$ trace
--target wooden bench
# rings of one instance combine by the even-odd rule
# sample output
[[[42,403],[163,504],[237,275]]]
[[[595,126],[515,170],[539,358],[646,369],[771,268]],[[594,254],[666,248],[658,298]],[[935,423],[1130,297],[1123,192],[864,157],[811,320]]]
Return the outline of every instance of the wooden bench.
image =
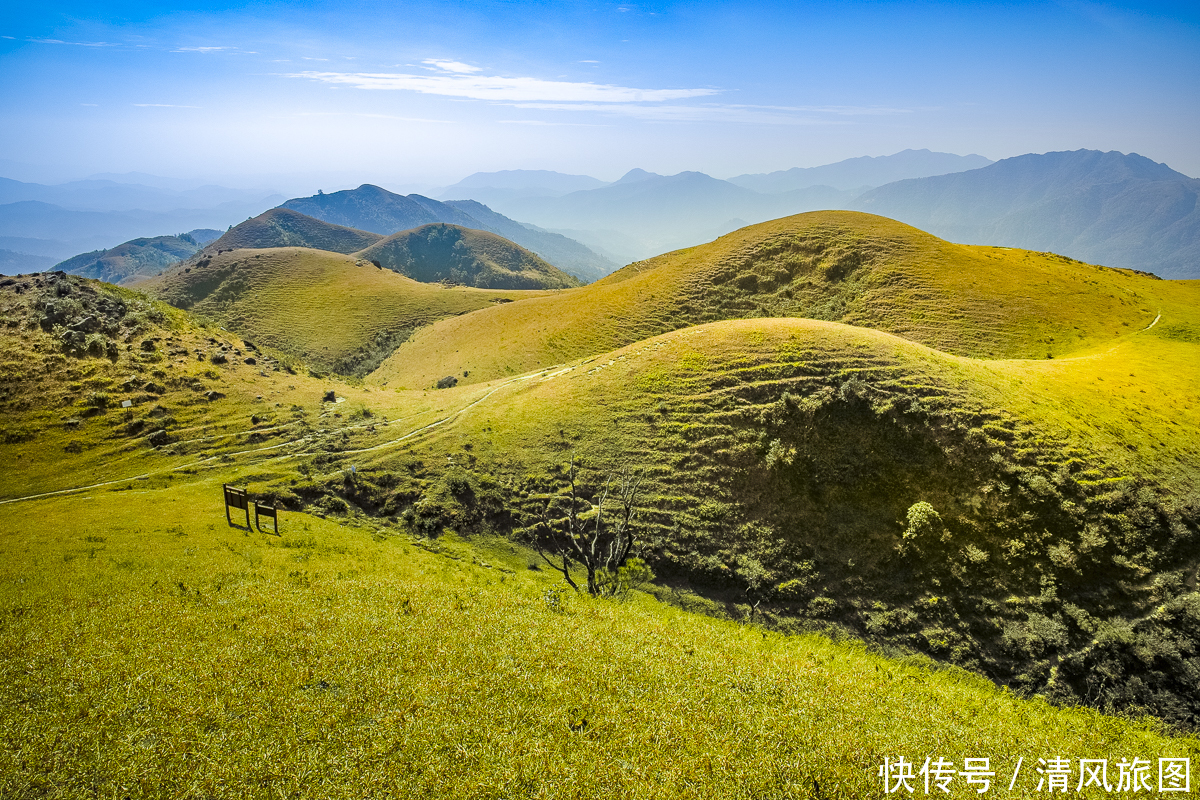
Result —
[[[273,506],[265,505],[255,501],[255,525],[262,532],[260,517],[268,517],[272,519],[274,524],[273,534],[279,535],[278,518],[278,509]]]
[[[245,526],[248,531],[251,528],[249,506],[249,499],[246,490],[228,485],[224,485],[224,496],[225,508],[228,524],[233,526],[230,509],[244,510],[246,517],[246,522]]]

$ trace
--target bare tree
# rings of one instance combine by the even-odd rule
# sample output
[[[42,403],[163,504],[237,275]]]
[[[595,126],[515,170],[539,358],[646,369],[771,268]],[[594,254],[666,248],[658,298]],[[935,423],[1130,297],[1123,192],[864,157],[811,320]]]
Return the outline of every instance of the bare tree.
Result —
[[[562,574],[567,583],[578,592],[579,587],[571,576],[571,567],[576,564],[587,572],[587,592],[593,595],[611,596],[621,591],[620,573],[628,560],[636,542],[635,530],[632,524],[636,499],[644,478],[642,473],[633,474],[627,468],[614,478],[610,475],[592,503],[580,496],[575,461],[572,455],[569,472],[569,487],[566,493],[546,499],[533,540],[540,555],[547,564]]]

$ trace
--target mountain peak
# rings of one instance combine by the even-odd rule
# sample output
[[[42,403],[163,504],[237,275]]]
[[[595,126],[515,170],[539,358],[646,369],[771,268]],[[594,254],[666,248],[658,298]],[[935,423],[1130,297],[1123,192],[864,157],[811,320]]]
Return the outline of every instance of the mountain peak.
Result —
[[[629,171],[617,181],[613,185],[633,183],[642,181],[657,177],[662,177],[661,175],[643,170],[639,168],[634,168]]]

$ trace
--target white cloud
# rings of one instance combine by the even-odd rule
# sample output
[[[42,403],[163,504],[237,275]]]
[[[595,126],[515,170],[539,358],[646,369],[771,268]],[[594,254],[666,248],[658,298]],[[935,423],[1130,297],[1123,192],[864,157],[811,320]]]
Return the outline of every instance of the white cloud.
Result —
[[[182,46],[172,51],[174,52],[193,52],[206,53],[223,51],[232,49],[234,48],[223,46]]]
[[[658,102],[714,95],[720,90],[709,88],[687,89],[642,89],[595,83],[549,80],[527,77],[502,77],[455,73],[440,75],[418,75],[399,73],[343,73],[312,71],[292,74],[285,77],[304,78],[336,86],[347,86],[367,90],[399,90],[453,97],[502,102],[603,103],[627,103]]]
[[[426,59],[422,63],[428,65],[433,68],[439,70],[452,73],[465,74],[470,74],[482,71],[481,68],[461,62],[449,60],[435,59]]]

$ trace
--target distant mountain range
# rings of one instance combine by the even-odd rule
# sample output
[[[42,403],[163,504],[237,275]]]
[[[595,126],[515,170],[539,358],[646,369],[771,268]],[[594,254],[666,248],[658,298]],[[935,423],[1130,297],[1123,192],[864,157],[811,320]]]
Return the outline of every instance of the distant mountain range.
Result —
[[[990,159],[974,154],[963,156],[953,154],[910,149],[890,156],[851,158],[832,164],[809,168],[796,168],[764,174],[746,174],[727,179],[730,183],[762,193],[778,193],[816,186],[825,186],[845,190],[860,190],[864,187],[876,187],[899,180],[955,173],[981,168],[993,163]]]
[[[852,203],[852,208],[894,218],[955,242],[1009,246],[1057,253],[1088,262],[1152,272],[1164,278],[1200,278],[1200,181],[1136,154],[1083,150],[1014,157],[968,172],[896,182],[863,194]]]
[[[154,238],[200,228],[224,229],[281,201],[284,197],[264,192],[250,192],[218,186],[171,188],[177,182],[158,180],[162,185],[151,186],[99,177],[55,185],[34,184],[0,177],[0,249],[11,253],[0,258],[0,274],[40,270],[77,254],[105,250],[137,238]],[[132,176],[139,179],[156,180],[153,176]]]
[[[588,237],[588,244],[602,240],[604,249],[630,261],[701,243],[749,224],[811,210],[844,207],[855,194],[820,185],[769,196],[695,171],[665,176],[634,169],[613,184],[556,197],[528,197],[511,200],[501,208],[505,214],[551,230],[569,230],[576,238]],[[604,237],[605,230],[617,232],[618,237]]]
[[[696,171],[666,176],[635,168],[611,184],[586,176],[531,169],[474,174],[441,193],[441,201],[415,194],[399,195],[373,185],[285,201],[283,207],[330,223],[383,236],[437,222],[486,231],[508,238],[585,282],[601,279],[620,264],[704,242],[746,225],[811,210],[856,209],[894,218],[954,241],[1046,250],[1094,263],[1145,270],[1167,277],[1200,277],[1200,182],[1141,156],[1087,151],[1027,155],[992,163],[983,157],[908,150],[890,156],[849,159],[835,164],[720,180]],[[62,207],[39,197],[99,207],[123,197],[220,198],[221,187],[130,186],[102,178],[51,187],[0,180],[0,199],[28,198],[0,204],[0,271],[30,271],[84,250],[97,251],[148,233],[225,227],[221,221],[246,210],[234,200],[210,209],[104,211]]]
[[[503,170],[505,171],[475,173],[440,192],[440,199],[449,201],[469,197],[484,204],[490,205],[524,197],[560,196],[573,192],[600,188],[609,184],[591,176],[565,174],[547,170]]]
[[[471,200],[445,203],[415,194],[406,196],[395,194],[377,186],[366,184],[354,189],[288,200],[280,206],[340,226],[387,235],[433,223],[446,223],[497,234],[536,253],[550,263],[586,282],[596,281],[617,269],[619,265],[565,236],[528,227],[493,211],[485,205]]]

